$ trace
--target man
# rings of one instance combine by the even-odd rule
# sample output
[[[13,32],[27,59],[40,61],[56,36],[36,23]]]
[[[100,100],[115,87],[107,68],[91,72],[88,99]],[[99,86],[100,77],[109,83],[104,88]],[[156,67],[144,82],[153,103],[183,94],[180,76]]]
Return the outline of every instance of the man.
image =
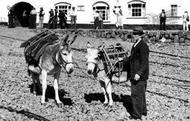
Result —
[[[149,74],[149,48],[143,38],[144,33],[142,27],[137,27],[139,28],[134,29],[133,34],[135,38],[135,42],[133,46],[132,47],[130,56],[128,59],[124,59],[124,66],[126,66],[127,70],[128,79],[130,80],[131,84],[131,100],[132,104],[128,106],[131,106],[130,112],[129,112],[131,116],[129,117],[132,119],[141,119],[142,115],[147,115],[146,98],[145,94],[147,85],[147,82]]]
[[[56,29],[57,28],[58,16],[58,11],[56,7],[54,10],[55,15],[54,18],[55,19],[54,22],[54,28]]]
[[[94,29],[99,29],[99,12],[98,11],[94,11],[93,15],[94,19]]]
[[[74,8],[73,6],[70,14],[71,20],[71,27],[75,29],[76,29],[76,26],[77,14],[75,10],[75,6]]]
[[[29,28],[31,29],[35,29],[36,27],[36,17],[37,13],[35,8],[34,8],[30,11],[29,22]]]
[[[49,14],[50,15],[49,18],[48,25],[49,23],[49,28],[52,29],[53,29],[53,25],[54,13],[53,9],[50,9]]]
[[[166,14],[164,9],[162,9],[162,11],[159,17],[160,17],[160,30],[166,30],[166,23],[165,25],[166,21]]]
[[[14,23],[15,19],[14,21],[15,17],[14,12],[9,6],[8,8],[9,12],[8,13],[8,28],[14,28],[15,26],[15,21]]]
[[[189,24],[189,16],[187,11],[185,11],[183,17],[182,15],[183,21],[183,30],[185,31],[189,31],[188,22]]]
[[[65,15],[64,11],[60,11],[58,17],[59,17],[59,21],[60,27],[61,29],[66,28],[68,28],[67,19],[66,15]]]
[[[45,13],[44,12],[43,7],[40,8],[39,17],[39,25],[40,29],[43,29],[43,25],[44,17]]]
[[[123,14],[120,6],[116,6],[114,11],[113,11],[116,16],[116,28],[119,29],[123,29],[123,25],[122,18]]]
[[[103,29],[103,14],[101,10],[99,13],[99,29]]]
[[[28,25],[28,21],[29,23],[28,18],[27,10],[24,10],[22,15],[23,19],[23,27],[29,26]]]

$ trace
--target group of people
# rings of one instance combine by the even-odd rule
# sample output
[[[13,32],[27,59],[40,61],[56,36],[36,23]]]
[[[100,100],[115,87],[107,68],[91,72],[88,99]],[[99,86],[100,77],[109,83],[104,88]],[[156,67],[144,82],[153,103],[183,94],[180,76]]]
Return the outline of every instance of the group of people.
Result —
[[[26,27],[27,26],[30,28],[36,28],[36,19],[37,13],[34,7],[33,9],[32,7],[31,11],[24,10],[22,14],[21,13],[22,19],[21,18],[22,22],[22,26]],[[16,14],[11,7],[8,7],[9,12],[8,13],[8,27],[10,28],[14,28],[17,24],[21,24],[18,22],[17,14],[19,13]]]
[[[67,15],[66,14],[62,9],[61,11],[60,9],[59,14],[57,9],[52,9],[49,11],[49,15],[48,28],[52,29],[56,29],[59,21],[59,25],[61,29],[65,28],[69,28],[68,24],[67,23],[67,18],[70,17],[71,19],[71,28],[72,28],[76,29],[76,25],[77,15],[75,8],[76,7],[72,7],[70,11],[69,11]],[[22,14],[22,18],[23,22],[22,23],[24,27],[28,26],[28,27],[33,29],[36,28],[36,19],[38,14],[39,16],[39,27],[40,29],[44,28],[44,19],[45,13],[43,7],[40,7],[40,11],[38,12],[37,13],[35,7],[34,9],[33,7],[31,11],[24,10]],[[8,11],[9,9],[8,16],[8,27],[10,28],[14,28],[17,20],[17,14],[16,16],[14,12],[9,6]]]
[[[162,9],[162,13],[161,11],[159,18],[160,18],[160,30],[166,30],[166,17],[167,19],[166,14],[164,9]],[[185,31],[189,31],[189,26],[188,28],[189,24],[189,16],[187,11],[185,11],[182,17],[183,23],[183,30]]]
[[[49,19],[48,24],[50,29],[54,29],[57,28],[57,24],[59,21],[59,25],[61,29],[65,28],[69,28],[68,24],[67,23],[67,18],[70,17],[71,23],[71,28],[76,28],[77,13],[76,12],[75,7],[72,7],[67,13],[67,14],[62,10],[58,11],[57,9],[51,9],[49,12]],[[36,12],[36,10],[34,7],[28,14],[26,10],[23,11],[23,21],[26,21],[23,26],[29,26],[29,28],[36,28],[36,18],[38,13],[39,15],[39,28],[43,28],[44,27],[43,22],[44,24],[44,17],[45,13],[44,12],[43,7],[41,7],[39,12]],[[104,18],[103,15],[103,11],[101,11],[95,10],[93,15],[94,21],[94,29],[103,29],[103,22]],[[115,24],[117,29],[122,29],[123,27],[122,17],[123,15],[121,8],[117,6],[113,11],[116,17],[116,22]],[[9,12],[8,13],[8,27],[11,28],[15,27],[16,19],[16,17],[13,10],[10,8],[8,8]],[[166,13],[164,9],[162,9],[162,11],[159,16],[160,20],[160,30],[166,30],[166,20],[167,18]],[[183,23],[183,30],[185,31],[189,31],[189,16],[187,11],[185,11],[182,17]]]
[[[69,10],[68,14],[67,14],[62,10],[59,11],[59,14],[57,9],[54,9],[54,12],[52,8],[49,12],[50,17],[49,18],[48,24],[50,29],[56,29],[57,27],[58,19],[59,21],[59,25],[61,29],[65,28],[69,28],[67,21],[68,17],[70,17],[71,23],[71,28],[72,28],[76,29],[76,25],[77,15],[75,8],[76,7],[72,7],[71,10]]]
[[[103,29],[103,19],[104,21],[103,15],[103,11],[100,11],[96,10],[93,15],[94,19],[94,29]],[[116,7],[114,11],[113,9],[113,13],[115,14],[116,18],[116,23],[115,24],[117,29],[123,29],[123,25],[122,18],[123,14],[121,8],[120,7]]]

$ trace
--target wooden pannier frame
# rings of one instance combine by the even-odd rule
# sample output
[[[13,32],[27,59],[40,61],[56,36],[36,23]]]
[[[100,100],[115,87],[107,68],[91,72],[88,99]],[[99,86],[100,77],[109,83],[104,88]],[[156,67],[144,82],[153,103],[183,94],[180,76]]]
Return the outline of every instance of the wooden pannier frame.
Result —
[[[103,56],[102,60],[103,62],[104,68],[108,76],[111,78],[113,75],[114,74],[119,77],[121,75],[123,68],[123,63],[119,61],[119,58],[125,58],[127,56],[127,52],[124,49],[120,43],[119,44],[113,45],[111,45],[107,47],[102,48],[102,52]],[[116,65],[117,63],[117,67]]]

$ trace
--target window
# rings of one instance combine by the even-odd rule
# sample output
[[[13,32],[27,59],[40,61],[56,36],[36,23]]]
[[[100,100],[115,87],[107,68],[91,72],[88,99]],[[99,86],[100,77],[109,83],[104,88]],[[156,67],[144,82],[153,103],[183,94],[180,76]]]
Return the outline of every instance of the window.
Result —
[[[146,14],[146,3],[143,1],[137,0],[133,0],[129,2],[128,3],[128,7],[129,15],[128,13],[129,17],[144,17]]]
[[[69,9],[71,8],[71,4],[65,2],[62,2],[55,4],[55,8],[59,11],[58,12],[62,11],[66,14],[68,14]]]
[[[83,5],[79,5],[76,7],[78,7],[77,11],[85,11],[84,7],[85,9],[85,6]]]
[[[107,3],[103,2],[97,2],[92,6],[94,11],[97,11],[102,13],[103,19],[104,20],[108,20],[109,18],[109,5]]]
[[[171,5],[171,16],[177,16],[177,5]]]
[[[141,5],[142,4],[132,4],[132,16],[142,16],[142,15],[141,11],[142,12],[141,8],[142,10]]]

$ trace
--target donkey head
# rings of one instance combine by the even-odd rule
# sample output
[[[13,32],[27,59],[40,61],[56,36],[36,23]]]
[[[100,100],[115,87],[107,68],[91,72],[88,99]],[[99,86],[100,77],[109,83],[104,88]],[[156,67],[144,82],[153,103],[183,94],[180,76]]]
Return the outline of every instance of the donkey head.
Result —
[[[69,36],[70,35],[65,35],[67,36],[61,39],[62,41],[61,40],[62,44],[61,42],[61,48],[59,53],[61,54],[59,54],[61,57],[62,62],[61,60],[62,65],[64,65],[64,69],[65,68],[67,73],[69,73],[69,74],[73,72],[74,65],[73,64],[73,60],[72,55],[73,57],[73,52],[71,50],[70,44],[68,40]]]
[[[87,53],[86,57],[87,63],[87,70],[88,74],[93,74],[93,73],[97,67],[98,62],[99,58],[99,49],[97,49],[90,46],[92,45],[88,42],[86,46],[87,46]]]

